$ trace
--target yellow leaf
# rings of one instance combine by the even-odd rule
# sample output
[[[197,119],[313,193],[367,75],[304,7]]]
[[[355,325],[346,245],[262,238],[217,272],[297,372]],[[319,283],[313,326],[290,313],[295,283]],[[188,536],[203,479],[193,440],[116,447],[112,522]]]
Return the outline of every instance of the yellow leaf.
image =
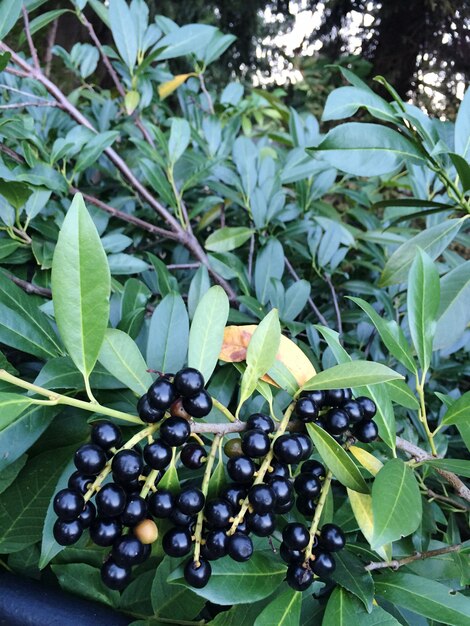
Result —
[[[194,73],[189,73],[185,74],[176,75],[172,80],[166,82],[159,85],[158,90],[159,95],[161,100],[165,99],[170,95],[190,77],[197,75]]]
[[[370,545],[373,537],[373,521],[372,500],[372,496],[368,494],[363,494],[347,488],[350,503],[356,520],[362,533]],[[375,551],[385,560],[390,560],[391,556],[391,544],[385,544]]]
[[[374,476],[378,473],[383,466],[383,463],[378,459],[367,451],[363,449],[356,446],[352,446],[348,449],[359,462],[368,472]]]
[[[280,346],[276,358],[279,361],[289,370],[300,386],[316,374],[315,369],[301,349],[292,341],[286,337],[281,335]],[[229,326],[225,328],[224,335],[224,340],[219,358],[223,361],[228,362],[240,362],[246,360],[246,350],[253,334],[257,327],[256,325],[244,325],[240,326]],[[261,378],[273,386],[278,386],[267,374]]]
[[[125,96],[124,102],[126,111],[129,116],[134,112],[138,105],[140,100],[140,93],[134,90],[130,90],[132,91],[127,92]]]

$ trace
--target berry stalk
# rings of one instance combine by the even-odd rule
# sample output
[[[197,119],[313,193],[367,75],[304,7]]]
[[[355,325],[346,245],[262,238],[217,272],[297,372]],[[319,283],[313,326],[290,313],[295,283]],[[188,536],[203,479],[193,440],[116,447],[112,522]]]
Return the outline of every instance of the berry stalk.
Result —
[[[323,484],[321,493],[309,531],[310,539],[305,551],[305,562],[309,562],[312,556],[312,551],[321,516],[326,500],[331,484],[332,476],[332,472],[328,471]]]

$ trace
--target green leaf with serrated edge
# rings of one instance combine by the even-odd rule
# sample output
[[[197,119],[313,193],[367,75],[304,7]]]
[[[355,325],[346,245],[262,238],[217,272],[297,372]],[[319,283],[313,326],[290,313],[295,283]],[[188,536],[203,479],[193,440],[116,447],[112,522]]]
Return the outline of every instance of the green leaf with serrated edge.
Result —
[[[248,345],[246,356],[246,362],[247,366],[242,378],[240,389],[239,409],[244,402],[249,398],[255,389],[258,381],[273,365],[279,348],[281,333],[277,309],[272,309],[264,319],[260,322],[252,336]]]
[[[86,380],[95,365],[104,338],[109,317],[110,274],[106,256],[95,226],[86,208],[81,194],[76,194],[62,225],[54,253],[51,278],[55,317],[60,334],[70,356]]]
[[[464,424],[468,421],[470,413],[470,391],[467,391],[451,405],[445,414],[442,420],[442,425],[446,425],[455,424],[459,426],[462,422]]]
[[[322,625],[325,626],[362,626],[400,626],[400,623],[394,617],[378,606],[374,606],[370,614],[368,614],[361,603],[356,598],[340,587],[336,587],[330,597],[323,618]]]
[[[416,350],[421,367],[425,372],[429,368],[432,352],[432,346],[436,323],[436,318],[439,305],[439,296],[440,292],[438,272],[429,256],[419,249],[409,272],[407,299],[408,323],[413,344]]]
[[[189,332],[189,321],[185,305],[181,296],[174,294],[168,294],[159,304],[153,312],[150,324],[147,348],[147,363],[150,368],[162,372],[177,372],[186,362]]]
[[[175,561],[166,556],[156,569],[152,586],[151,597],[154,613],[157,618],[159,617],[173,619],[177,614],[179,619],[186,620],[194,619],[198,615],[205,603],[204,599],[198,596],[190,589],[186,587],[177,587],[170,585],[167,581],[169,575],[175,567]]]
[[[307,430],[318,452],[335,477],[345,486],[361,493],[368,493],[369,489],[362,476],[357,466],[348,454],[324,429],[313,423],[307,423]]]
[[[347,550],[343,550],[335,554],[336,568],[332,575],[332,579],[342,587],[346,589],[360,599],[369,614],[372,611],[374,595],[374,584],[370,572],[366,571],[362,562],[355,556]]]
[[[272,626],[276,623],[276,626],[298,626],[300,615],[302,600],[302,594],[298,591],[292,589],[288,589],[279,595],[263,609],[254,622],[254,626]]]
[[[424,464],[433,467],[452,472],[463,477],[470,478],[470,460],[454,459],[432,459],[424,462]]]
[[[25,410],[33,403],[32,399],[26,396],[20,394],[12,393],[0,392],[0,412],[1,416],[0,427],[0,431],[7,427],[10,424]]]
[[[107,329],[104,341],[99,354],[98,358],[101,364],[117,379],[140,396],[145,394],[153,380],[141,353],[135,342],[125,333],[116,329]]]
[[[395,451],[396,443],[396,426],[395,417],[392,405],[386,390],[382,384],[360,387],[354,387],[353,390],[355,397],[362,396],[366,396],[373,400],[376,405],[377,412],[374,418],[379,431],[379,436],[390,449]]]
[[[198,369],[203,375],[206,382],[209,380],[217,364],[224,337],[224,329],[227,322],[229,311],[229,302],[225,291],[219,286],[213,286],[202,297],[195,311],[189,334],[188,366]]]
[[[254,231],[246,227],[224,227],[214,232],[206,239],[205,246],[206,249],[214,252],[225,252],[230,251],[239,247],[245,243],[250,238]]]
[[[413,410],[419,410],[419,402],[413,392],[404,381],[398,380],[394,380],[383,384],[392,402]]]
[[[82,596],[114,607],[118,606],[120,596],[119,592],[112,590],[105,586],[101,579],[100,570],[84,563],[67,563],[69,564],[51,565],[52,569],[57,578],[62,589],[69,591]]]
[[[242,604],[259,600],[271,595],[285,578],[286,566],[273,559],[271,551],[256,551],[248,562],[241,563],[226,559],[217,560],[212,563],[212,574],[208,584],[204,588],[193,591],[198,595],[212,602],[223,605]],[[177,584],[186,585],[183,575],[183,569],[180,565],[168,578],[168,582]]]
[[[301,387],[301,391],[306,390],[326,390],[377,384],[391,380],[398,379],[403,379],[404,377],[386,366],[382,364],[370,361],[358,360],[342,363],[317,374],[308,381]]]
[[[411,354],[411,348],[408,343],[402,330],[394,320],[386,320],[381,317],[370,304],[360,298],[352,297],[347,297],[361,307],[371,320],[378,332],[383,342],[391,354],[411,372],[416,373],[417,369],[416,365]]]
[[[435,334],[433,344],[434,350],[447,348],[456,342],[464,332],[470,320],[470,261],[466,261],[449,272],[440,280],[440,304]]]
[[[376,592],[378,596],[391,603],[428,618],[453,626],[470,626],[470,598],[456,592],[447,586],[429,579],[411,574],[398,572],[390,573],[384,572],[376,580]]]
[[[464,218],[459,219],[455,218],[446,220],[425,230],[414,237],[408,240],[395,251],[387,262],[383,271],[378,286],[383,287],[406,281],[410,267],[416,256],[418,248],[424,251],[434,260],[441,254],[455,237],[463,224]]]
[[[374,525],[374,533],[371,548],[375,549],[389,542],[397,540],[414,532],[422,521],[422,505],[419,487],[412,470],[400,459],[392,459],[387,462],[379,472],[375,478],[372,489],[372,501]]]

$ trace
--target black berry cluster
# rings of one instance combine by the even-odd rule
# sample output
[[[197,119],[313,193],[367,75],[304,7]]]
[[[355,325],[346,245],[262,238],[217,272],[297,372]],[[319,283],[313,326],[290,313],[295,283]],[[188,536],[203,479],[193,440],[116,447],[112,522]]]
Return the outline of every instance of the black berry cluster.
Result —
[[[373,419],[376,413],[376,405],[371,399],[364,396],[353,399],[351,390],[346,388],[323,391],[316,391],[304,392],[296,404],[296,416],[305,423],[314,422],[323,428],[337,440],[342,441],[348,435],[352,435],[363,443],[370,443],[378,437],[378,429]]]

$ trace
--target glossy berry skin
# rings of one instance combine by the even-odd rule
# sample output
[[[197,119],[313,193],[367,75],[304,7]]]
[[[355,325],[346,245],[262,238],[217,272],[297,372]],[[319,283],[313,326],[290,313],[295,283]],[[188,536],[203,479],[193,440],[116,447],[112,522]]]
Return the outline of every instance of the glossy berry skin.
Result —
[[[350,400],[343,405],[342,410],[346,412],[349,418],[349,423],[354,425],[360,422],[364,417],[362,409],[359,403],[354,400]]]
[[[198,589],[206,586],[210,578],[212,571],[210,563],[206,560],[202,558],[199,559],[199,567],[191,557],[187,562],[184,568],[184,577],[186,582],[191,586]]]
[[[127,535],[118,539],[114,545],[112,552],[112,557],[119,566],[124,567],[136,565],[142,562],[144,554],[144,548],[142,543],[135,537],[131,535]]]
[[[204,510],[205,517],[209,526],[213,528],[227,528],[230,524],[230,520],[233,515],[233,508],[227,501],[220,498],[214,498],[206,503]]]
[[[313,402],[311,398],[307,397],[303,397],[298,400],[296,404],[295,411],[297,417],[301,420],[306,423],[314,421],[318,416],[318,409],[317,405]]]
[[[293,495],[292,494],[288,501],[281,502],[277,501],[275,506],[273,511],[277,514],[285,514],[292,510],[293,507],[295,503],[295,499]]]
[[[129,583],[131,579],[131,568],[119,566],[112,558],[109,558],[103,565],[101,569],[101,578],[104,584],[109,588],[113,590],[123,590]]]
[[[145,500],[137,494],[128,495],[124,510],[121,515],[120,518],[124,526],[132,527],[140,523],[146,517],[148,508],[146,500]]]
[[[190,487],[182,490],[176,499],[176,503],[179,510],[188,515],[195,515],[201,511],[204,506],[205,500],[203,492],[198,487]]]
[[[110,518],[119,516],[124,510],[127,498],[124,490],[118,485],[114,483],[108,483],[101,487],[95,498],[97,509],[100,516]]]
[[[250,415],[247,421],[247,430],[260,430],[268,434],[274,432],[275,428],[274,422],[270,416],[260,413],[255,413]]]
[[[326,471],[324,465],[320,462],[314,459],[310,459],[301,464],[301,473],[306,473],[315,475],[317,478],[322,479],[326,477]]]
[[[290,464],[299,462],[303,452],[300,442],[294,437],[288,434],[283,434],[275,440],[273,447],[273,451],[278,460],[285,463]]]
[[[313,582],[313,576],[311,571],[305,568],[301,564],[293,563],[288,566],[286,577],[286,581],[290,587],[297,591],[304,591],[310,587]]]
[[[68,522],[57,519],[53,527],[53,534],[56,541],[59,545],[68,546],[77,542],[80,538],[83,532],[83,527],[79,520],[75,520]]]
[[[267,434],[260,430],[253,430],[245,431],[242,436],[242,449],[243,453],[251,458],[260,458],[266,456],[270,448],[270,440]]]
[[[326,396],[326,392],[321,390],[313,390],[311,391],[306,391],[301,393],[301,398],[306,397],[313,401],[320,410],[325,404]]]
[[[188,439],[191,432],[191,428],[187,420],[183,418],[171,416],[163,422],[160,428],[160,436],[166,444],[172,447],[183,445]]]
[[[329,523],[323,525],[321,529],[320,538],[320,542],[322,546],[329,552],[335,552],[343,549],[345,545],[346,541],[345,536],[341,528],[334,524]]]
[[[272,478],[268,476],[266,479],[270,487],[275,495],[276,501],[276,505],[281,504],[287,503],[291,498],[293,490],[291,482],[287,478],[277,477]]]
[[[278,477],[289,478],[290,474],[288,465],[277,460],[273,459],[271,462],[269,470],[267,475],[271,478]]]
[[[334,558],[329,552],[322,550],[315,550],[314,553],[315,559],[311,561],[311,568],[314,574],[322,578],[330,576],[334,572],[336,565]]]
[[[376,415],[377,409],[376,405],[370,398],[363,396],[356,398],[356,402],[360,405],[365,419],[372,419]]]
[[[314,500],[300,496],[296,499],[296,505],[297,509],[300,513],[306,517],[311,517],[315,514],[316,506]]]
[[[181,417],[187,420],[191,420],[191,417],[184,408],[183,405],[183,398],[178,398],[170,407],[170,415],[174,416],[175,417]]]
[[[304,550],[308,544],[310,539],[310,535],[307,527],[299,523],[294,522],[286,525],[282,532],[283,541],[288,548],[292,550]]]
[[[230,439],[225,443],[224,448],[224,452],[228,458],[235,458],[243,455],[242,443],[242,439],[238,437]]]
[[[325,406],[336,407],[340,407],[345,403],[344,390],[342,389],[334,389],[326,391],[325,402]]]
[[[350,401],[353,397],[352,390],[349,388],[344,388],[343,391],[343,402],[346,403]]]
[[[240,508],[241,503],[245,498],[247,494],[247,490],[245,486],[241,485],[233,484],[228,484],[221,493],[221,497],[229,503],[233,507],[234,512],[238,512]]]
[[[155,423],[159,421],[164,417],[165,413],[165,409],[154,408],[150,403],[147,394],[144,394],[139,400],[137,406],[137,411],[141,420],[146,423]]]
[[[312,453],[313,449],[313,445],[311,439],[307,435],[300,433],[293,433],[292,435],[300,444],[302,448],[302,455],[300,460],[303,461],[309,458]]]
[[[78,520],[84,529],[89,527],[96,517],[96,508],[92,502],[86,502],[85,506],[78,519]]]
[[[325,430],[332,435],[340,435],[344,433],[348,428],[349,424],[349,416],[344,410],[340,409],[331,409],[327,414],[325,418]]]
[[[304,553],[300,550],[293,550],[288,547],[284,542],[281,542],[279,552],[280,550],[280,555],[283,560],[288,564],[293,563],[301,563],[304,561],[305,557]]]
[[[260,537],[266,537],[270,535],[275,531],[276,523],[275,515],[271,512],[266,513],[261,515],[257,513],[248,513],[246,516],[247,525],[249,530],[254,534]]]
[[[197,443],[190,442],[183,446],[182,451],[181,449],[180,459],[183,465],[189,469],[193,469],[195,470],[201,468],[204,464],[207,457],[207,453],[204,447]]]
[[[177,393],[173,384],[165,377],[159,377],[150,387],[147,392],[148,401],[151,407],[166,411],[177,398]]]
[[[294,488],[298,495],[307,498],[315,498],[320,494],[321,490],[321,484],[318,478],[312,474],[300,473],[296,478],[294,482]]]
[[[116,480],[124,482],[130,482],[138,478],[142,474],[143,466],[143,462],[141,456],[137,451],[131,449],[118,451],[114,456],[112,462],[112,470]]]
[[[227,554],[229,539],[224,530],[219,529],[211,531],[208,533],[205,539],[206,542],[203,547],[205,557],[209,560],[215,560],[224,556]]]
[[[251,483],[256,467],[253,461],[248,456],[241,456],[236,458],[230,459],[227,463],[227,471],[229,476],[233,481],[244,484]]]
[[[54,511],[60,520],[65,521],[71,521],[78,518],[78,517],[83,510],[85,503],[83,496],[79,493],[70,489],[63,489],[58,492],[54,498],[53,505]]]
[[[270,486],[263,484],[258,484],[252,486],[249,490],[248,495],[249,501],[255,513],[262,515],[272,510],[276,502],[276,497],[274,491]]]
[[[166,442],[161,439],[157,439],[151,443],[146,444],[143,450],[144,461],[153,469],[158,470],[166,468],[170,462],[172,457],[172,449]]]
[[[188,515],[177,508],[174,508],[169,515],[169,519],[175,526],[179,526],[183,527],[190,528],[195,521],[196,517],[192,515]]]
[[[186,367],[177,372],[174,378],[173,383],[177,391],[181,396],[186,397],[194,395],[203,389],[205,382],[202,373],[195,369],[196,368]]]
[[[106,455],[103,449],[95,444],[84,444],[75,452],[74,461],[77,470],[83,474],[95,476],[101,472],[106,463]]]
[[[182,402],[184,410],[191,416],[195,418],[202,418],[208,415],[212,409],[213,403],[212,399],[206,390],[203,389],[190,397],[184,397]]]
[[[238,562],[244,562],[249,560],[253,553],[253,544],[250,538],[245,534],[237,530],[229,539],[228,548],[228,555],[234,560]]]
[[[168,490],[160,489],[156,492],[151,494],[148,499],[148,505],[149,511],[155,518],[165,518],[169,517],[175,505],[174,497]]]
[[[105,450],[109,450],[112,448],[120,447],[122,440],[121,432],[118,426],[108,421],[104,421],[93,424],[91,432],[91,441]]]
[[[177,528],[173,528],[167,531],[163,537],[162,542],[162,546],[165,553],[170,556],[177,557],[185,556],[191,550],[191,534],[187,529],[179,527]]]
[[[79,471],[75,471],[70,475],[68,482],[68,488],[80,493],[85,494],[89,487],[92,483],[94,481],[94,477],[81,474]]]
[[[364,443],[370,443],[376,440],[378,436],[378,430],[377,426],[373,420],[365,420],[360,423],[356,425],[353,431],[356,438],[360,441]]]
[[[95,544],[102,547],[107,547],[112,545],[118,537],[120,537],[122,530],[122,526],[119,520],[115,519],[102,519],[98,518],[90,525],[90,537]]]

